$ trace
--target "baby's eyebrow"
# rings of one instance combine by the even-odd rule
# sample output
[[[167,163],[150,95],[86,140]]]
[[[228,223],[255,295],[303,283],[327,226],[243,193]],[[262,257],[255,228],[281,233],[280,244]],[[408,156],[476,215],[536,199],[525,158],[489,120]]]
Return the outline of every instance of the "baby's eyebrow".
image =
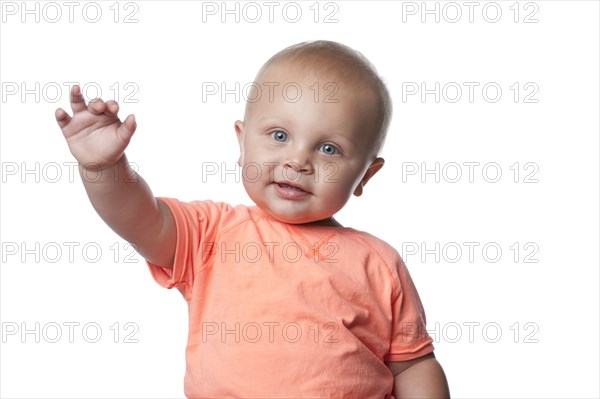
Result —
[[[273,116],[264,116],[256,119],[256,126],[261,130],[268,129],[279,128],[283,129],[287,131],[293,130],[294,124],[286,119],[281,117]]]
[[[324,134],[320,141],[327,142],[331,142],[341,147],[342,152],[347,154],[355,149],[356,145],[354,141],[342,134],[338,133],[333,133],[331,134]]]
[[[264,116],[258,119],[257,122],[262,123],[267,123],[284,124],[287,122],[286,120],[282,118],[277,116],[273,116],[269,115],[270,116]]]

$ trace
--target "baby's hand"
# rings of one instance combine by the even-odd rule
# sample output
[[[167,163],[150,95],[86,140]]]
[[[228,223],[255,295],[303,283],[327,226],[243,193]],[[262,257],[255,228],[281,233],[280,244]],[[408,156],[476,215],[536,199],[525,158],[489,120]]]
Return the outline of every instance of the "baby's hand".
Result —
[[[83,167],[101,170],[111,167],[121,158],[136,128],[135,116],[129,115],[122,123],[117,116],[119,108],[117,103],[111,100],[105,103],[100,99],[91,100],[86,107],[79,85],[74,85],[71,91],[71,107],[73,111],[73,117],[69,116],[66,111],[60,108],[56,110],[55,115],[58,124],[62,131],[71,152],[76,159]]]

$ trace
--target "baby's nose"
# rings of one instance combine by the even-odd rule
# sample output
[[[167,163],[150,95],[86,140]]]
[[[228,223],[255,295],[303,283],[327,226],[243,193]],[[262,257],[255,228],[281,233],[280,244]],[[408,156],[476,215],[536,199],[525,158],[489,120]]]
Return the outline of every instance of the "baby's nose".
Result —
[[[283,164],[285,168],[289,168],[295,171],[295,172],[310,173],[314,170],[309,152],[310,151],[301,151],[299,150],[288,153]]]
[[[284,163],[284,167],[289,168],[295,171],[295,172],[312,173],[314,169],[313,168],[312,164],[309,162],[305,162],[301,163],[297,161],[293,160],[289,160]]]

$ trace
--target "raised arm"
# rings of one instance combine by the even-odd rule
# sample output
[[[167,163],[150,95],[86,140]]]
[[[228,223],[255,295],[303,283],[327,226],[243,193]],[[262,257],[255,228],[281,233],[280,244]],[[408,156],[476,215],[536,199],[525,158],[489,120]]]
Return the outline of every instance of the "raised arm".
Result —
[[[72,118],[64,109],[56,109],[55,116],[58,124],[62,131],[71,152],[79,164],[80,175],[89,198],[93,206],[102,219],[121,237],[131,243],[144,258],[157,265],[172,268],[176,242],[175,222],[169,209],[163,202],[155,198],[145,180],[130,167],[124,152],[136,128],[135,116],[129,115],[122,123],[118,117],[119,105],[114,101],[104,102],[100,99],[91,100],[86,106],[79,86],[73,86],[71,93]]]

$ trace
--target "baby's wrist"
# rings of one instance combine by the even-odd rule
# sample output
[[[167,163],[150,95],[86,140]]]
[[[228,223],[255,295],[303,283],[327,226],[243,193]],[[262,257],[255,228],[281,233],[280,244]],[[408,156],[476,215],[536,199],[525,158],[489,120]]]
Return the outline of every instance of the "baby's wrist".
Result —
[[[94,183],[102,183],[135,182],[136,172],[128,162],[124,153],[118,161],[110,164],[103,164],[92,162],[84,163],[78,162],[81,179],[85,182]]]

